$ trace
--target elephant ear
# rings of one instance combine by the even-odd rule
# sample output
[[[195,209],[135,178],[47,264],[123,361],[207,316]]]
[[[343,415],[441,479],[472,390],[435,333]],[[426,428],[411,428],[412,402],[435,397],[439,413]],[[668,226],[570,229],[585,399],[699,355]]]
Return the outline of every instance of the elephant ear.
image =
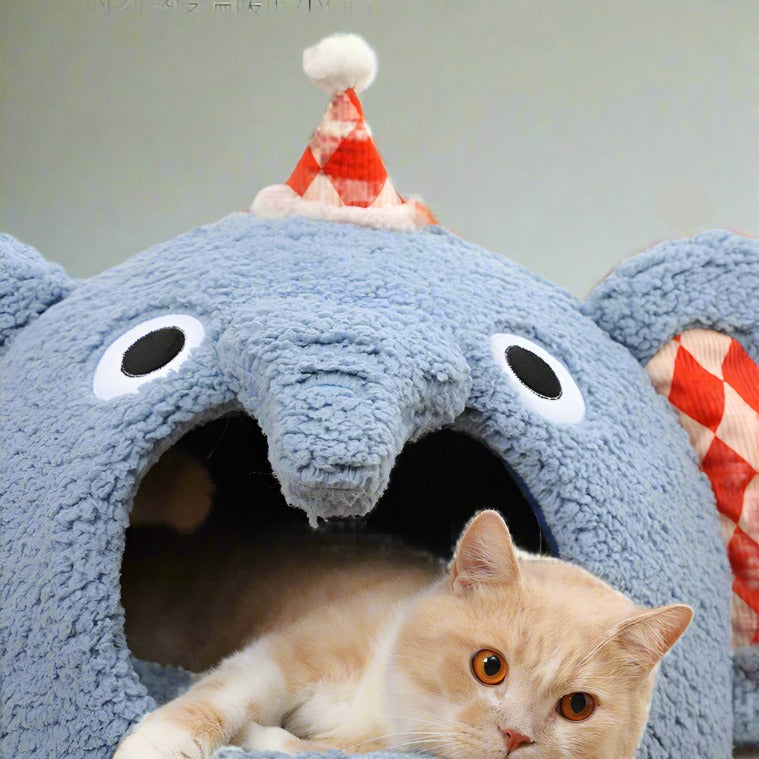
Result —
[[[759,284],[759,241],[718,229],[689,238],[664,242],[623,262],[593,290],[582,309],[618,342],[626,346],[643,365],[676,334],[691,328],[698,327],[726,334],[738,340],[755,361],[759,360],[759,300],[756,295]]]
[[[74,280],[68,276],[60,266],[46,261],[35,249],[6,234],[0,234],[0,356],[6,351],[16,332],[26,326],[38,316],[50,307],[67,296],[74,286]]]
[[[737,647],[759,644],[759,477],[759,241],[717,230],[688,239],[665,242],[621,264],[591,294],[582,309],[619,343],[623,343],[646,368],[655,388],[670,401],[688,435],[715,494],[725,544],[733,571],[733,643]]]

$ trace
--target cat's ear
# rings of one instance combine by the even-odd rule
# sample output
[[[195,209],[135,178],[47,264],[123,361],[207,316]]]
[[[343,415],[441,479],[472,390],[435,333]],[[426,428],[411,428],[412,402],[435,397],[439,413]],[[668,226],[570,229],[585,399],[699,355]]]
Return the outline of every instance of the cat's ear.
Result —
[[[612,637],[628,654],[632,662],[647,671],[651,670],[678,640],[693,619],[693,611],[691,607],[681,604],[676,604],[638,612],[620,624]]]
[[[478,585],[499,583],[511,585],[519,582],[520,578],[519,566],[509,531],[503,519],[497,511],[487,510],[476,515],[464,530],[459,540],[451,568],[451,587],[454,593],[463,593]]]

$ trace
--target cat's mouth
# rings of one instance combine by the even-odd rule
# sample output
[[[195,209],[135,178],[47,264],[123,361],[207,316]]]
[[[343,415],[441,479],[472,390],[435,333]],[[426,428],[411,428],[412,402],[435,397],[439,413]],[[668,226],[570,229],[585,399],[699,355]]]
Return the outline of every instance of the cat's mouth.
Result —
[[[210,582],[223,595],[234,593],[240,568],[228,557],[252,550],[261,537],[284,532],[291,533],[293,550],[297,550],[297,536],[311,530],[304,512],[287,505],[268,459],[267,441],[254,418],[235,412],[190,430],[145,475],[136,497],[122,564],[122,599],[126,612],[126,632],[131,649],[140,657],[199,669],[213,662],[164,655],[173,645],[165,644],[162,655],[152,653],[151,646],[162,642],[147,637],[143,646],[136,641],[158,613],[179,620],[180,613],[172,615],[166,607],[187,598],[201,598]],[[395,463],[388,487],[371,513],[364,517],[330,520],[317,528],[327,534],[358,532],[428,550],[443,558],[449,558],[457,538],[472,515],[483,508],[498,509],[506,519],[516,544],[530,551],[547,550],[546,541],[528,498],[503,461],[483,444],[468,435],[443,428],[407,445]],[[186,621],[193,636],[206,627],[205,617],[216,612],[199,607]]]

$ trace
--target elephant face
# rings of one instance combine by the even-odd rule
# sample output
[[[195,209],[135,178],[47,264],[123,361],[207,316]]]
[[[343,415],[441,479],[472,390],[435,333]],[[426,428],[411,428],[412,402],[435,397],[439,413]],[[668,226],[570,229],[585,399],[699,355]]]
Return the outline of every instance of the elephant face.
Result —
[[[1,628],[6,673],[22,697],[9,714],[7,746],[43,745],[49,726],[19,728],[22,704],[55,692],[58,718],[83,724],[96,737],[80,755],[103,756],[129,724],[151,705],[129,664],[117,584],[125,529],[137,485],[159,456],[189,432],[233,412],[254,418],[266,437],[269,461],[285,501],[311,519],[368,514],[393,481],[396,462],[408,444],[443,429],[458,432],[495,454],[533,512],[553,553],[583,565],[647,606],[681,600],[698,608],[693,627],[664,664],[642,751],[652,757],[663,734],[680,755],[727,755],[731,735],[722,726],[730,696],[728,652],[728,576],[709,487],[673,414],[652,387],[631,348],[596,323],[595,309],[521,267],[433,227],[410,235],[317,221],[257,221],[244,213],[171,240],[85,282],[60,281],[54,298],[38,284],[51,273],[28,251],[40,275],[17,277],[16,291],[27,292],[31,317],[7,328],[0,376],[3,389],[3,560],[2,603],[13,608],[14,626]],[[51,679],[28,676],[47,667],[42,652],[52,649],[73,664]],[[70,694],[82,691],[92,685],[97,708],[84,714]],[[45,601],[31,606],[21,602],[44,582]],[[465,477],[468,463],[460,460],[439,476]],[[509,519],[509,504],[464,503],[466,513],[497,504]]]

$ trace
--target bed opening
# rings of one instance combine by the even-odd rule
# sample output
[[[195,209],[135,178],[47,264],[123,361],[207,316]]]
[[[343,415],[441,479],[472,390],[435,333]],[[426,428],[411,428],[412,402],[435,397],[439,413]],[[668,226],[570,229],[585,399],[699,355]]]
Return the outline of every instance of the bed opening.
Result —
[[[248,634],[244,615],[236,614],[236,597],[251,566],[251,558],[268,536],[286,534],[287,545],[298,551],[298,540],[311,531],[304,513],[287,505],[268,461],[266,440],[255,420],[238,412],[197,427],[184,436],[143,479],[133,513],[136,522],[127,529],[121,579],[127,641],[135,657],[200,672],[245,643]],[[545,537],[525,495],[501,459],[482,443],[462,433],[447,429],[430,433],[418,441],[408,444],[396,461],[388,489],[370,515],[327,521],[317,529],[331,540],[358,533],[371,534],[372,539],[401,542],[448,559],[458,534],[475,511],[495,507],[505,516],[516,544],[529,551],[547,551]],[[178,517],[160,501],[173,498],[192,505]],[[146,524],[145,511],[161,513],[167,524]]]

